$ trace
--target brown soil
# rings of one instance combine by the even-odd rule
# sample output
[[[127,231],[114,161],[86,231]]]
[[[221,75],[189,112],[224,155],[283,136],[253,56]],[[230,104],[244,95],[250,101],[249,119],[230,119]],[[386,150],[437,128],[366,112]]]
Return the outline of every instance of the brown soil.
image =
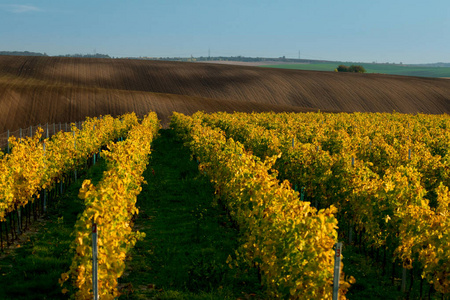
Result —
[[[248,66],[139,60],[0,56],[0,133],[8,129],[14,130],[32,125],[82,120],[87,116],[106,114],[116,115],[132,111],[142,116],[150,110],[155,110],[166,125],[173,110],[189,114],[199,110],[211,111],[313,111],[319,109],[323,111],[350,111],[422,113],[450,113],[450,80],[373,74],[358,74],[257,68]]]
[[[298,62],[290,62],[270,61],[263,61],[255,62],[235,61],[203,61],[199,63],[204,63],[223,64],[230,65],[249,66],[258,66],[275,65],[286,64],[284,65],[291,64],[302,64]]]

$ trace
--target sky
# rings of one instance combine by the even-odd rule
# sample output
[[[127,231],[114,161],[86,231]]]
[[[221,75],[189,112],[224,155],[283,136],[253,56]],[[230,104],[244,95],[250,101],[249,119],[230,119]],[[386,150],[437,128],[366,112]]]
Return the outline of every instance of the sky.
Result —
[[[62,0],[16,1],[0,0],[0,51],[30,51],[46,53],[50,55],[103,53],[115,57],[174,57],[220,56],[280,57],[328,60],[362,62],[419,63],[450,62],[450,0],[322,0],[174,0]]]

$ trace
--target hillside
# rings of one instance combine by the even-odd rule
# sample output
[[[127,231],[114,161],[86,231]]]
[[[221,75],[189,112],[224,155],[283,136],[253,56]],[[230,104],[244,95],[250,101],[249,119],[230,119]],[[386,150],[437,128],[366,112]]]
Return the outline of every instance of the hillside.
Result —
[[[141,115],[150,110],[156,111],[165,124],[173,111],[192,113],[198,110],[213,111],[307,111],[313,110],[332,111],[402,112],[407,113],[450,113],[450,80],[371,74],[357,74],[260,68],[245,66],[141,60],[84,58],[0,56],[0,133],[6,131],[37,124],[81,120],[88,116],[107,114],[115,115],[133,111]]]
[[[278,64],[274,63],[265,65],[259,63],[259,66],[271,68],[293,69],[298,70],[334,71],[339,65],[344,65],[348,66],[353,65],[360,65],[364,67],[367,73],[385,74],[396,75],[411,76],[428,77],[443,78],[450,77],[450,67],[445,67],[447,64],[436,65],[438,64],[418,65],[386,64],[370,63],[360,63],[338,62],[328,62],[326,63],[307,63],[297,64],[293,63],[287,64]]]

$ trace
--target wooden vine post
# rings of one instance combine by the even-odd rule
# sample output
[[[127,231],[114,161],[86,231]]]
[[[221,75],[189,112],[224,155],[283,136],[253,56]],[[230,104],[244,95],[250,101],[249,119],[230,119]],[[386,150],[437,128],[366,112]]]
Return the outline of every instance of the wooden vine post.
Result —
[[[339,298],[339,290],[340,272],[341,258],[342,246],[342,242],[339,242],[335,244],[335,256],[334,273],[333,292],[333,300],[338,300]]]
[[[97,224],[95,224],[93,219],[92,224],[92,255],[93,253],[92,260],[92,278],[93,288],[94,300],[98,300],[99,299],[98,290],[98,237]]]

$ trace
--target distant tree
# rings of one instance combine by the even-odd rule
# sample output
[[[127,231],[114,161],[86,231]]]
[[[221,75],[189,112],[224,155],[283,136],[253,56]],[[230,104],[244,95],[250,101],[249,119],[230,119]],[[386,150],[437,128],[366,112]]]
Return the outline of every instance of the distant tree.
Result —
[[[45,53],[34,52],[24,51],[0,51],[0,55],[5,55],[22,56],[47,56],[47,54]]]
[[[349,67],[344,65],[340,65],[337,67],[337,71],[340,72],[349,72]]]
[[[351,65],[349,68],[349,72],[361,73],[365,73],[366,71],[364,67],[360,65]]]
[[[365,73],[366,71],[364,67],[359,65],[351,65],[350,67],[343,65],[339,65],[336,70],[336,71],[341,72],[348,72],[361,73]]]

